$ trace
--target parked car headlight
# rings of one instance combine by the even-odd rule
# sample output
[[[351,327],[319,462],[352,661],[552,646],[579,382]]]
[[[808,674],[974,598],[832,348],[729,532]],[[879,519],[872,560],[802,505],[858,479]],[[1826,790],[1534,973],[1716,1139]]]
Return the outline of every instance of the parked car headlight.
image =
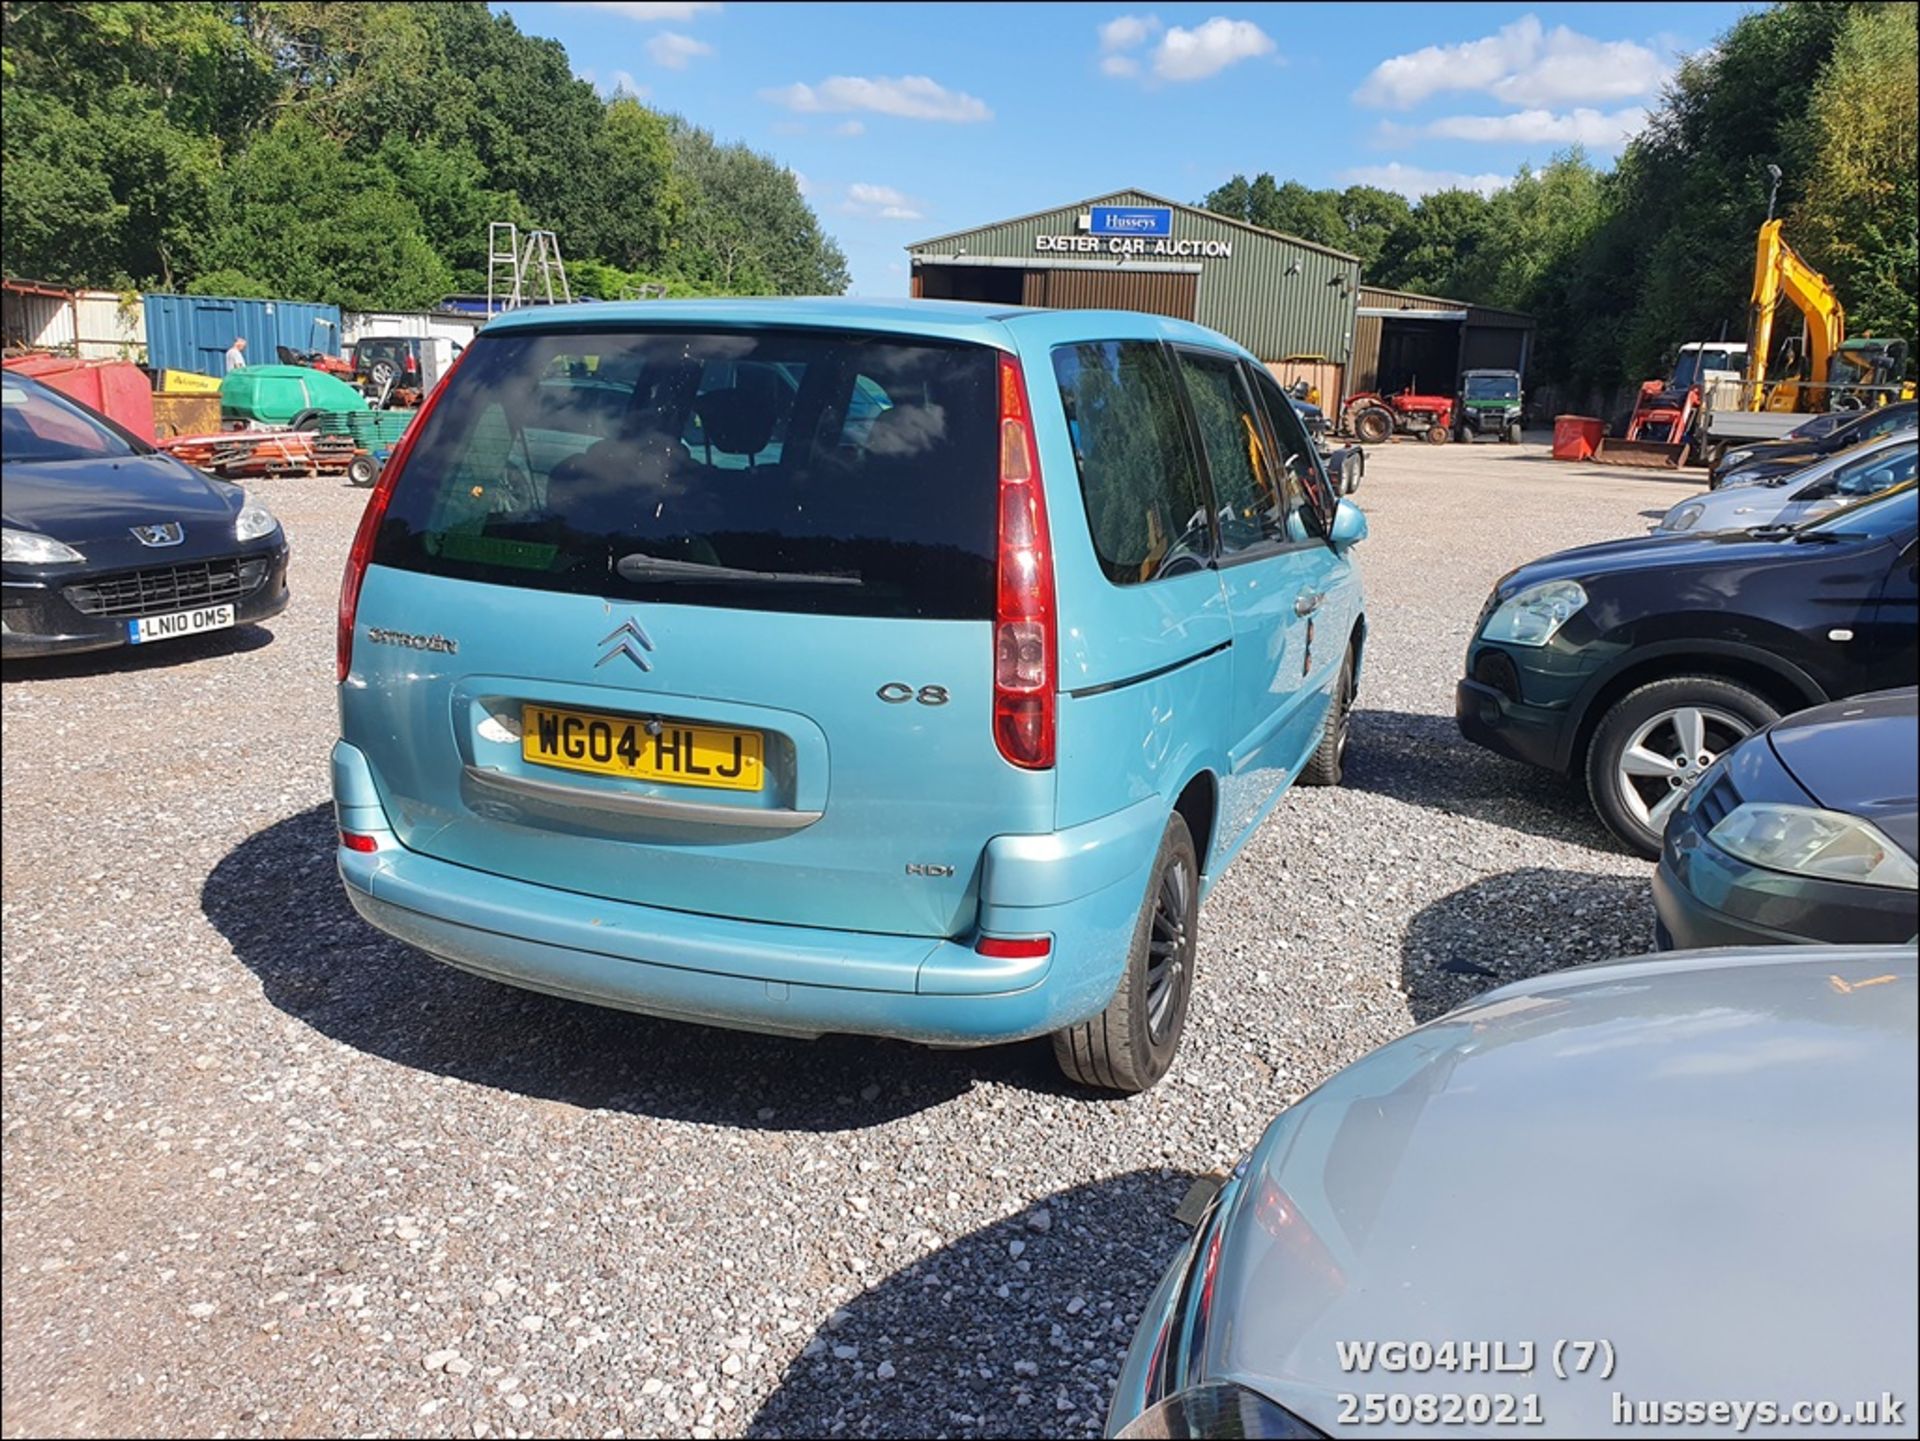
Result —
[[[1723,487],[1739,486],[1751,484],[1762,477],[1757,469],[1747,469],[1727,473],[1721,481]]]
[[[268,508],[258,501],[248,498],[235,522],[236,539],[240,541],[252,540],[271,534],[278,525],[277,520]]]
[[[1588,595],[1577,581],[1555,580],[1528,587],[1499,605],[1487,622],[1482,633],[1484,639],[1526,646],[1545,646],[1571,617],[1588,603]]]
[[[1721,850],[1761,867],[1806,876],[1908,890],[1920,889],[1920,867],[1878,829],[1858,817],[1811,807],[1765,802],[1744,802],[1712,828],[1708,836]]]
[[[64,564],[82,562],[85,558],[79,551],[53,538],[34,532],[5,527],[0,529],[0,561],[25,564]]]
[[[1743,464],[1751,459],[1754,453],[1751,449],[1738,449],[1722,457],[1720,463],[1722,469],[1727,470]]]
[[[1668,512],[1657,528],[1670,531],[1684,531],[1692,528],[1706,511],[1703,503],[1688,503],[1676,507]]]
[[[1325,1438],[1325,1434],[1251,1389],[1230,1383],[1203,1385],[1173,1394],[1141,1414],[1117,1433],[1125,1441],[1137,1438],[1226,1438],[1249,1437],[1277,1438],[1281,1441],[1300,1441],[1304,1438]]]

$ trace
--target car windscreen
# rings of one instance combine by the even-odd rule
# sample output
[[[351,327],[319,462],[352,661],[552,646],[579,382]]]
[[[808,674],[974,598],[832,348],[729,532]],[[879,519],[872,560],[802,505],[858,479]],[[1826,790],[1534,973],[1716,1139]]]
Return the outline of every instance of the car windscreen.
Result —
[[[1889,491],[1831,512],[1793,528],[1795,534],[1833,534],[1862,536],[1874,539],[1887,539],[1913,529],[1920,516],[1920,502],[1915,501],[1920,492],[1911,480]]]
[[[144,449],[109,424],[48,387],[29,384],[9,374],[0,388],[0,450],[7,461],[34,463],[125,458],[144,453]]]
[[[1465,398],[1470,401],[1507,400],[1518,400],[1520,392],[1518,377],[1512,376],[1470,376],[1464,380]]]
[[[986,619],[993,615],[996,549],[996,353],[983,347],[871,334],[791,330],[627,330],[514,331],[475,342],[434,409],[392,498],[374,550],[374,563],[462,579],[639,601],[895,617]]]
[[[1916,410],[1912,404],[1895,404],[1866,412],[1834,428],[1828,435],[1837,448],[1915,428]]]

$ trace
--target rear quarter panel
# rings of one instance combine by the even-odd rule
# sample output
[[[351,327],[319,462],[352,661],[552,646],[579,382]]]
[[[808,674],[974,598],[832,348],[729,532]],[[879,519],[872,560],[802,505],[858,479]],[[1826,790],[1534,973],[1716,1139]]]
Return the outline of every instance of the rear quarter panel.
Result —
[[[1025,374],[1042,472],[1054,555],[1060,674],[1057,822],[1064,829],[1158,795],[1169,810],[1188,781],[1202,771],[1220,772],[1226,766],[1230,619],[1217,574],[1204,571],[1139,585],[1116,585],[1107,578],[1094,551],[1069,432],[1051,363],[1054,347],[1092,340],[1162,340],[1164,323],[1158,317],[1112,312],[1036,312],[1008,322]]]

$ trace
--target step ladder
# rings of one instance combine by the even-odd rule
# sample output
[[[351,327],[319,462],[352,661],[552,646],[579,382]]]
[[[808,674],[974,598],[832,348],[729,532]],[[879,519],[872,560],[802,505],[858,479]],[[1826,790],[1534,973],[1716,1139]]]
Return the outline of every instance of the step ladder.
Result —
[[[487,315],[492,315],[526,304],[567,302],[572,298],[557,236],[552,230],[534,229],[522,235],[514,221],[489,223]]]

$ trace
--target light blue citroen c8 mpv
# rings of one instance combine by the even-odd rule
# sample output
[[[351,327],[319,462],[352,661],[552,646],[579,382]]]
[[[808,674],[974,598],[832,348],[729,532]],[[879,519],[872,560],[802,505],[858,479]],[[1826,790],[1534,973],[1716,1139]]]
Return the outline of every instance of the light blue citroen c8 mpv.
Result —
[[[370,497],[342,585],[338,651],[342,737],[332,757],[341,872],[354,906],[375,925],[448,963],[512,985],[662,1016],[802,1036],[844,1031],[969,1046],[1050,1034],[1067,1074],[1091,1086],[1137,1092],[1165,1074],[1185,1023],[1203,895],[1291,782],[1337,782],[1367,630],[1351,549],[1367,530],[1263,365],[1214,331],[1148,314],[913,302],[767,300],[601,304],[523,309],[487,325],[423,409]]]

